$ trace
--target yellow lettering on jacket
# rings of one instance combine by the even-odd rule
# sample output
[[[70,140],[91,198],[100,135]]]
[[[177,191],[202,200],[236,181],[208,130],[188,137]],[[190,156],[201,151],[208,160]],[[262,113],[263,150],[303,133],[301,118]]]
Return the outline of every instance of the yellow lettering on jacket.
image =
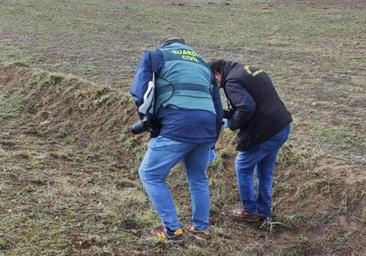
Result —
[[[199,62],[198,58],[196,57],[200,56],[195,52],[190,50],[182,49],[184,50],[172,50],[171,52],[176,55],[180,55],[183,60],[185,60],[195,62]]]
[[[264,70],[260,69],[254,72],[251,71],[249,65],[245,65],[244,68],[246,72],[254,77],[259,74],[263,72],[263,71]]]
[[[199,61],[196,57],[185,55],[183,55],[181,56],[183,60],[186,60],[195,62],[199,62]]]

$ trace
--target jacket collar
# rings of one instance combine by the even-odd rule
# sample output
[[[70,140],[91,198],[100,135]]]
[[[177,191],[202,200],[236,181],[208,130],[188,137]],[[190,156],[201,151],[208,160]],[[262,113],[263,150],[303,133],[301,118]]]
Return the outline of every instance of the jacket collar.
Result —
[[[225,64],[223,71],[221,82],[221,87],[225,87],[224,86],[226,82],[226,79],[228,75],[232,69],[237,63],[238,62],[229,61],[228,60]]]

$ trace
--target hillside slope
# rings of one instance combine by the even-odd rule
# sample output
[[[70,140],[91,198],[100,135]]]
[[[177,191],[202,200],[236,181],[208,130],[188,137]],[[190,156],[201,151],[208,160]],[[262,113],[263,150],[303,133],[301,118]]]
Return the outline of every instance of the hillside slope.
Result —
[[[0,252],[9,255],[157,255],[165,254],[182,255],[365,255],[366,225],[366,175],[363,167],[348,164],[342,160],[324,156],[315,158],[300,150],[296,144],[290,142],[283,149],[278,161],[274,198],[274,210],[275,220],[282,223],[269,226],[237,224],[228,217],[229,210],[239,205],[233,166],[235,155],[233,133],[224,130],[217,146],[218,158],[209,169],[212,204],[212,239],[206,247],[189,241],[182,247],[172,247],[141,236],[141,228],[156,225],[158,221],[143,191],[138,179],[137,170],[145,149],[148,135],[134,136],[128,132],[129,125],[136,120],[135,108],[129,96],[111,88],[94,84],[74,76],[52,73],[19,65],[0,65],[0,176]],[[169,177],[169,183],[173,192],[180,215],[184,223],[189,223],[190,215],[189,198],[183,168],[177,167]]]

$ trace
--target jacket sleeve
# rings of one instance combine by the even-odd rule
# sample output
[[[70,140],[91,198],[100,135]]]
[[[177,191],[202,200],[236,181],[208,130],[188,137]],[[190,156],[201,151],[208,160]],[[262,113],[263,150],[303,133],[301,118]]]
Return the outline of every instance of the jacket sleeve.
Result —
[[[133,98],[136,105],[139,106],[143,103],[143,98],[148,86],[149,80],[150,82],[152,78],[151,57],[150,53],[152,52],[149,51],[145,52],[139,63],[137,67],[136,73],[132,84],[131,87],[130,92]],[[162,70],[161,69],[164,65],[163,57],[161,52],[157,49],[157,58],[158,70]]]
[[[230,102],[234,105],[235,109],[233,116],[228,120],[228,125],[231,130],[235,130],[247,126],[248,122],[252,117],[255,111],[256,107],[256,103],[252,97],[248,92],[242,85],[237,82],[233,80],[231,81],[229,80],[225,85],[226,92]]]
[[[216,120],[217,134],[217,138],[219,137],[222,125],[223,119],[223,109],[220,95],[219,88],[215,83],[213,87],[213,98],[216,114]]]

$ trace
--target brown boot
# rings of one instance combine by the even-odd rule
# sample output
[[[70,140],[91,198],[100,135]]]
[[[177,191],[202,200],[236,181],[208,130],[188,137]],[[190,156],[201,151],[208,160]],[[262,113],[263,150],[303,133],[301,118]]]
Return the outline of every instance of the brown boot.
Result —
[[[197,229],[191,224],[192,225],[187,225],[186,228],[185,227],[187,233],[196,239],[200,241],[208,242],[206,241],[209,240],[210,236],[210,234],[208,230]]]
[[[234,209],[232,212],[231,216],[235,221],[246,222],[256,222],[260,220],[260,217],[255,213],[246,213],[244,209]]]

